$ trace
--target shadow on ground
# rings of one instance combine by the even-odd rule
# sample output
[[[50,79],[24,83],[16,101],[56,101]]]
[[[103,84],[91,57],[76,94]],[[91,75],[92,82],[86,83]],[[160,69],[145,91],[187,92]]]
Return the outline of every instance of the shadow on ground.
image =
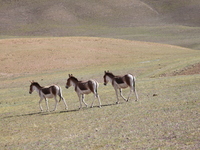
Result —
[[[42,115],[59,114],[63,113],[76,112],[78,111],[90,109],[91,107],[86,108],[87,107],[82,108],[81,110],[79,109],[75,109],[63,111],[57,111],[43,112],[36,112],[24,114],[14,115],[7,116],[3,117],[4,119],[7,118],[21,117],[30,116]],[[102,105],[102,107],[112,106],[122,104],[126,102],[122,102],[118,104],[115,103]],[[95,106],[92,108],[96,108],[100,106]]]

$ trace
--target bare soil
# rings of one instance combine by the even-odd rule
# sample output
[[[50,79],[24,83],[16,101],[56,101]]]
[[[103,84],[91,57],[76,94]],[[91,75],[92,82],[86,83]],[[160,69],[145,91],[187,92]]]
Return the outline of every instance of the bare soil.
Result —
[[[161,76],[172,76],[185,75],[189,75],[200,74],[200,63],[195,64],[191,65],[179,70],[174,71],[168,74],[164,74]]]
[[[176,75],[187,75],[200,74],[200,63],[196,64],[195,64],[187,67],[183,69],[177,73],[173,73]]]

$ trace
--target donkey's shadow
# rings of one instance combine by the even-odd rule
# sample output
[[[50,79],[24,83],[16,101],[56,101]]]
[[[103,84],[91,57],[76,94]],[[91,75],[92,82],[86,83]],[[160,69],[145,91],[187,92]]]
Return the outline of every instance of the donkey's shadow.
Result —
[[[48,115],[52,114],[50,115],[55,114],[67,113],[74,112],[78,112],[78,111],[90,109],[90,107],[85,107],[81,109],[76,109],[61,111],[57,111],[43,112],[36,112],[24,114],[16,115],[12,115],[3,117],[3,118],[7,118],[22,117],[30,116],[43,115]],[[112,106],[122,104],[125,102],[122,102],[118,104],[114,103],[101,105],[103,107]],[[99,106],[95,106],[92,108],[99,108]]]

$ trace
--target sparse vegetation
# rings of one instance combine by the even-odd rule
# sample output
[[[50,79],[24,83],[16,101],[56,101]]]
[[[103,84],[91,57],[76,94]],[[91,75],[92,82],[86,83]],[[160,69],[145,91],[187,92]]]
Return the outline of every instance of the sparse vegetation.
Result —
[[[8,39],[0,40],[1,47],[0,52],[1,69],[0,102],[0,115],[1,119],[0,128],[0,146],[4,149],[114,149],[199,149],[199,107],[199,92],[200,78],[199,74],[186,75],[182,76],[172,76],[158,77],[164,73],[174,72],[174,70],[180,70],[190,65],[199,63],[200,54],[199,51],[168,45],[112,39],[81,37],[72,37],[68,38],[42,38]],[[77,96],[73,88],[67,90],[64,88],[68,73],[72,73],[83,80],[93,78],[100,82],[99,93],[103,107],[85,108],[79,111],[78,108],[79,104]],[[54,83],[61,85],[63,93],[69,107],[69,111],[64,111],[64,105],[59,104],[57,112],[38,112],[38,97],[36,94],[28,95],[29,85],[29,80],[34,80],[44,85],[48,85]],[[137,88],[139,96],[139,102],[133,101],[134,97],[127,103],[121,100],[119,105],[115,105],[116,97],[113,89],[111,85],[104,87],[102,83],[104,70],[109,70],[117,74],[131,73],[137,76]],[[94,96],[89,94],[86,98],[86,102],[90,103]],[[54,105],[54,100],[49,100],[50,110]],[[129,91],[124,89],[124,95],[127,95]],[[97,100],[94,106],[98,106]]]
[[[0,111],[0,147],[5,150],[32,149],[65,149],[69,150],[82,149],[126,149],[165,150],[183,149],[196,150],[200,148],[200,127],[199,123],[200,101],[200,76],[199,72],[200,64],[200,37],[199,16],[200,0],[150,0],[125,0],[121,1],[117,0],[102,1],[96,0],[68,0],[0,0]],[[61,100],[56,112],[39,112],[38,103],[39,99],[37,94],[29,94],[29,80],[34,80],[44,85],[57,84],[62,87],[63,95],[70,109],[66,111]],[[73,88],[65,89],[66,79],[71,73],[81,80],[95,79],[100,83],[99,92],[103,108],[99,108],[96,100],[94,108],[85,108],[78,110],[79,103],[78,98]],[[131,73],[137,77],[136,86],[139,97],[139,102],[132,101],[135,99],[134,94],[129,102],[125,102],[121,99],[120,104],[116,105],[116,97],[112,85],[103,86],[103,75],[105,70],[109,70],[118,76],[127,73]],[[88,104],[92,102],[93,94],[86,96],[85,100]],[[54,100],[49,99],[50,111],[54,106]],[[129,93],[129,89],[123,91],[125,97]]]

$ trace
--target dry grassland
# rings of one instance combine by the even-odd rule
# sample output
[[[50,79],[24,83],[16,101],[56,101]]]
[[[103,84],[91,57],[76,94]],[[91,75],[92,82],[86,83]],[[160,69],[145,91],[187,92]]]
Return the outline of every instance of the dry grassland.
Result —
[[[134,66],[138,63],[148,63],[148,61],[164,60],[169,59],[174,59],[177,55],[188,56],[190,57],[190,53],[188,53],[188,49],[179,47],[166,45],[132,41],[120,40],[115,40],[111,39],[74,37],[75,38],[48,38],[16,39],[6,39],[0,41],[1,46],[0,49],[0,58],[1,64],[0,68],[1,72],[1,77],[8,75],[16,76],[21,75],[27,74],[31,74],[43,72],[51,72],[55,70],[63,71],[67,70],[71,70],[93,66],[106,66],[102,69],[107,69],[109,66],[116,65],[130,64]]]
[[[1,83],[0,88],[0,147],[3,149],[67,149],[71,150],[80,149],[167,149],[199,149],[200,125],[199,127],[200,98],[199,86],[200,77],[198,71],[192,74],[186,73],[183,75],[170,76],[175,72],[180,72],[183,70],[190,72],[187,68],[194,68],[195,64],[199,64],[200,52],[194,50],[168,45],[114,39],[79,37],[68,37],[66,38],[34,38],[8,39],[0,40],[0,79]],[[78,78],[82,80],[93,78],[100,82],[99,93],[103,106],[101,109],[97,107],[78,110],[79,102],[73,88],[67,89],[64,88],[68,73],[72,73]],[[60,101],[57,112],[39,112],[38,102],[39,98],[36,93],[29,95],[29,80],[35,80],[44,85],[48,85],[54,83],[58,84],[62,87],[64,96],[69,107],[69,111],[64,111],[64,105]],[[137,78],[137,88],[139,96],[139,102],[134,102],[135,97],[133,95],[127,104],[121,98],[119,106],[115,104],[116,100],[115,94],[111,85],[104,87],[102,83],[102,77],[105,70],[109,70],[116,74],[133,73]],[[93,97],[91,94],[86,97],[86,103],[91,104]],[[50,109],[52,110],[54,104],[54,100],[49,100]],[[125,96],[129,93],[128,89],[123,91]],[[99,104],[96,101],[95,106]],[[43,101],[43,109],[45,105]]]

